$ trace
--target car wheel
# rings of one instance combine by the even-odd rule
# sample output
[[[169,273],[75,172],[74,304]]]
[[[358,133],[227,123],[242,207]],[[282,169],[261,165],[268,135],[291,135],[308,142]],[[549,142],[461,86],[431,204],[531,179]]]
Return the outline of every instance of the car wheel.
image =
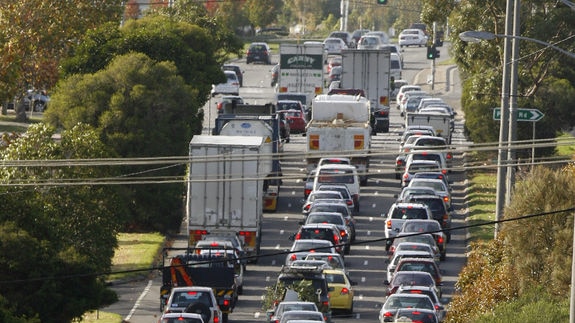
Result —
[[[243,286],[239,286],[237,292],[238,290],[238,295],[242,295],[243,293]]]
[[[351,309],[346,310],[346,313],[350,318],[353,314],[353,301],[352,304],[350,308]]]

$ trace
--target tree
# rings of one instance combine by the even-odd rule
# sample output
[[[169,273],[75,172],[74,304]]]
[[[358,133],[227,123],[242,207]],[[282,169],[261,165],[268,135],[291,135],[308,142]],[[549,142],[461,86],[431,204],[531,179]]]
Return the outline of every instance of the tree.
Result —
[[[71,166],[60,161],[109,157],[111,153],[98,138],[98,133],[86,125],[80,125],[62,133],[62,143],[56,143],[52,138],[55,130],[43,124],[37,124],[30,127],[26,135],[12,141],[1,153],[4,167],[0,169],[0,190],[4,198],[0,208],[0,275],[3,281],[0,295],[12,305],[7,309],[14,317],[37,318],[42,322],[67,322],[80,317],[87,311],[112,303],[116,298],[115,294],[106,288],[103,278],[97,275],[109,272],[112,258],[117,242],[116,237],[124,210],[112,187],[77,184],[79,179],[109,178],[118,174],[106,167]]]
[[[100,0],[45,1],[41,0],[25,0],[21,1],[0,1],[0,23],[3,27],[0,31],[0,81],[0,101],[10,100],[16,95],[20,95],[28,88],[50,89],[58,80],[58,68],[61,59],[67,56],[70,50],[82,37],[86,31],[106,21],[114,21],[118,24],[121,11],[120,0],[105,1]]]
[[[88,123],[97,129],[101,135],[102,141],[112,149],[116,155],[126,158],[137,157],[163,157],[187,155],[189,142],[193,135],[201,132],[203,116],[198,110],[197,97],[199,92],[187,85],[172,62],[158,62],[141,53],[133,53],[116,57],[107,68],[93,74],[73,75],[62,80],[55,89],[50,108],[45,114],[45,121],[51,125],[68,129],[79,123]],[[134,178],[143,177],[156,177],[160,183],[156,184],[124,186],[129,192],[123,203],[129,208],[128,219],[125,229],[135,230],[140,229],[165,231],[179,228],[182,217],[182,198],[185,186],[180,183],[175,184],[161,183],[163,179],[183,178],[185,170],[184,165],[172,165],[168,167],[153,166],[126,166],[122,172]]]

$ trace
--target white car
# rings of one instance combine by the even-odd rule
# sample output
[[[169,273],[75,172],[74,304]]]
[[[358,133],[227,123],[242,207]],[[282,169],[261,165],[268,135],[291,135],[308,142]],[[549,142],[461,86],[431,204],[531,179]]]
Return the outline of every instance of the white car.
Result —
[[[428,38],[422,30],[418,29],[405,29],[400,33],[399,38],[399,43],[400,47],[406,46],[417,46],[421,47],[426,45]]]
[[[358,49],[381,49],[381,48],[383,44],[381,38],[375,35],[365,35],[360,38],[360,39],[357,46]]]
[[[343,49],[347,49],[348,47],[342,39],[333,37],[331,38],[326,38],[323,43],[326,50],[329,55],[335,54],[339,55]]]
[[[172,288],[168,301],[165,307],[165,313],[180,313],[184,312],[200,314],[206,323],[213,323],[222,322],[223,316],[218,304],[212,288],[211,287],[195,286],[189,286],[187,287],[176,287]]]
[[[164,313],[159,320],[158,323],[204,323],[204,321],[202,317],[202,315],[194,313]]]
[[[396,101],[398,109],[399,109],[399,106],[405,93],[411,91],[422,91],[422,90],[421,86],[417,85],[405,85],[400,87],[398,92],[396,96]]]
[[[238,78],[235,72],[231,71],[224,71],[227,81],[224,83],[217,84],[212,86],[211,94],[213,98],[216,94],[224,94],[239,95],[239,91],[240,85]]]

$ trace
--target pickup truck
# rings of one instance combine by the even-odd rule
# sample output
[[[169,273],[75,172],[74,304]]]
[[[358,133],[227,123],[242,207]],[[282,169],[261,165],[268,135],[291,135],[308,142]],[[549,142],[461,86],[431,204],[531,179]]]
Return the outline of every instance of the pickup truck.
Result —
[[[386,215],[384,214],[380,215],[386,217],[385,225],[386,247],[386,251],[388,251],[393,242],[393,240],[401,230],[405,222],[412,219],[434,219],[431,211],[427,205],[420,203],[393,203]]]

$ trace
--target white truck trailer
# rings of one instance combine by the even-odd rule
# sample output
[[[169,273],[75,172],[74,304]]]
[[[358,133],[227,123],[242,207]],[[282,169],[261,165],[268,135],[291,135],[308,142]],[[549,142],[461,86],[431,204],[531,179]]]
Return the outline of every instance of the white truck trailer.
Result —
[[[352,165],[356,166],[362,186],[366,184],[368,179],[371,138],[370,113],[370,102],[365,97],[339,94],[327,95],[323,94],[316,97],[313,102],[312,117],[307,126],[306,133],[307,140],[306,159],[308,170],[315,169],[320,158],[333,156],[350,158]]]
[[[405,126],[417,125],[432,126],[437,136],[443,137],[449,145],[451,142],[452,133],[451,122],[451,116],[447,114],[433,113],[407,113],[405,120]]]
[[[323,93],[324,87],[324,63],[327,59],[326,52],[322,43],[313,43],[297,44],[281,43],[279,48],[280,58],[280,62],[279,77],[277,91],[279,93],[304,93],[313,96]]]
[[[192,246],[206,235],[221,232],[233,232],[239,235],[243,241],[246,254],[251,257],[247,261],[255,262],[260,249],[262,225],[264,181],[269,162],[261,160],[265,157],[265,137],[227,136],[217,136],[195,135],[190,142],[190,167],[188,177],[187,202],[187,215],[189,238],[189,245]]]
[[[362,89],[371,103],[371,116],[370,123],[374,134],[377,133],[385,133],[389,132],[389,119],[391,87],[390,60],[391,53],[389,49],[375,50],[367,50],[345,49],[342,52],[342,73],[341,77],[340,88],[345,89]]]

